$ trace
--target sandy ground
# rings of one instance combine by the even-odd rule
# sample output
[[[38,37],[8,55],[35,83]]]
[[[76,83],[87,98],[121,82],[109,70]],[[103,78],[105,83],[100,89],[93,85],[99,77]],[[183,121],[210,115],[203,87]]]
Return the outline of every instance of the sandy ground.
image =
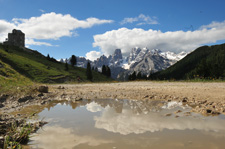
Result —
[[[142,81],[137,82],[133,82],[113,83],[103,83],[81,84],[68,84],[54,85],[50,86],[50,91],[57,94],[56,98],[59,98],[56,100],[68,100],[91,99],[104,99],[108,98],[117,99],[141,99],[164,100],[168,101],[173,100],[177,100],[192,105],[197,112],[206,113],[214,113],[218,112],[221,113],[225,113],[225,82],[216,83],[206,82],[208,83],[200,82],[158,82]],[[211,111],[204,111],[208,109]]]

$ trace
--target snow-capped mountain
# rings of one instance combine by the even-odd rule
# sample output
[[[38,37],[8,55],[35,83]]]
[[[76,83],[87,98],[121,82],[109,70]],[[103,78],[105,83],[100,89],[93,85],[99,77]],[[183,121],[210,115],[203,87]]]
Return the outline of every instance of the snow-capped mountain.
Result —
[[[165,69],[169,67],[186,56],[187,54],[186,52],[182,52],[178,54],[176,54],[172,52],[163,52],[158,49],[149,50],[148,48],[143,48],[143,49],[136,47],[137,48],[132,48],[132,49],[128,57],[124,57],[120,49],[116,49],[114,53],[111,55],[107,56],[103,55],[99,58],[91,63],[92,68],[93,67],[97,67],[100,72],[103,65],[107,65],[109,66],[111,70],[111,74],[112,78],[116,79],[121,78],[125,78],[131,73],[136,72],[140,72],[145,75]],[[86,67],[87,61],[85,58],[77,57],[77,66],[80,67]]]
[[[161,70],[166,68],[172,65],[187,55],[187,53],[186,52],[182,52],[178,54],[176,54],[172,52],[163,52],[158,49],[148,50],[150,49],[146,48],[141,49],[137,47],[132,49],[130,54],[127,58],[127,63],[123,63],[125,64],[122,66],[124,69],[134,69],[134,71],[138,71],[138,72],[144,69],[145,67],[146,71],[146,72],[153,71],[153,72]],[[143,68],[140,68],[140,65],[141,64]],[[138,66],[139,66],[138,70],[137,68],[134,68]],[[150,65],[151,63],[151,67]],[[144,60],[146,61],[143,61]]]
[[[187,54],[186,52],[182,52],[178,54],[176,54],[172,52],[168,52],[170,51],[166,52],[161,52],[160,54],[161,56],[170,60],[178,61],[185,57]]]

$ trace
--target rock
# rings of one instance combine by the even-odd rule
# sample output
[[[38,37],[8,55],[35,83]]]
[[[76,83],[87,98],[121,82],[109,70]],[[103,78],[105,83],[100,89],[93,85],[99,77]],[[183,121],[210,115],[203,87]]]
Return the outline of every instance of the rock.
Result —
[[[184,115],[186,116],[190,116],[191,114],[191,112],[185,112]]]
[[[45,96],[43,95],[45,94],[41,93],[36,96],[40,97]]]
[[[179,113],[183,111],[179,110],[177,111],[173,112],[175,113]]]
[[[148,98],[150,96],[148,95],[147,95],[142,98]]]
[[[182,102],[185,103],[187,102],[187,97],[183,98]]]
[[[31,96],[26,96],[22,98],[19,98],[18,101],[19,103],[28,101],[29,100],[35,99]]]
[[[211,115],[219,115],[221,113],[219,112],[214,110],[208,109],[205,110],[204,109],[202,113],[204,114]]]
[[[4,106],[1,102],[0,104],[0,108],[3,108]]]
[[[65,89],[63,86],[59,86],[57,89]]]
[[[84,99],[82,98],[77,98],[79,99],[75,99],[75,101],[80,101]]]
[[[48,93],[48,86],[39,86],[39,87],[38,91],[42,93]]]
[[[5,102],[9,95],[5,94],[1,96],[0,99],[0,103],[1,103]]]
[[[209,105],[213,105],[214,103],[215,102],[210,102]]]
[[[208,114],[211,114],[212,112],[212,110],[210,109],[206,109],[206,111],[204,111]]]
[[[221,112],[213,111],[212,110],[212,115],[219,115],[220,113]]]
[[[171,116],[173,114],[169,113],[164,116]]]
[[[46,104],[48,102],[46,101],[42,101],[41,104],[42,105]]]
[[[203,101],[201,101],[200,104],[204,104],[207,103],[207,100]]]

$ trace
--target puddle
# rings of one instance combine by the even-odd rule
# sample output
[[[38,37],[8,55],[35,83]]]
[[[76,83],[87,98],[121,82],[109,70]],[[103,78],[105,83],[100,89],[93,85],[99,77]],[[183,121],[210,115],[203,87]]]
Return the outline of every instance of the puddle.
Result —
[[[44,110],[39,115],[40,119],[44,118],[44,120],[49,122],[32,137],[28,145],[32,148],[61,149],[70,149],[74,148],[85,149],[89,148],[104,149],[123,149],[127,148],[131,149],[144,148],[148,149],[153,148],[161,149],[168,148],[172,149],[177,148],[224,148],[225,142],[225,115],[203,117],[201,114],[190,113],[191,108],[180,103],[174,102],[165,103],[160,101],[142,100],[84,100],[74,103],[70,102],[52,103]]]

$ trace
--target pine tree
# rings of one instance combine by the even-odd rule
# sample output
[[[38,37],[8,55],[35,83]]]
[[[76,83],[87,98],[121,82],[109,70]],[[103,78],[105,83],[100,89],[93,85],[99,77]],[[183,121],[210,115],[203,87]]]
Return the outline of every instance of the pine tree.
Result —
[[[143,79],[142,78],[142,76],[141,72],[138,72],[137,77],[135,77],[139,80]]]
[[[102,67],[102,74],[105,75],[106,75],[106,66],[104,64]]]
[[[131,75],[131,80],[136,80],[136,72],[134,71]]]
[[[71,65],[74,66],[78,63],[77,62],[75,55],[72,55],[71,59],[70,60]]]
[[[50,55],[48,53],[47,58],[49,61],[50,59]]]
[[[65,70],[68,71],[69,70],[67,61],[66,60],[65,66]]]
[[[90,62],[88,61],[87,65],[86,74],[88,80],[92,81],[93,78],[92,73]]]
[[[107,77],[111,77],[111,71],[109,67],[107,65],[106,68],[106,75]]]

